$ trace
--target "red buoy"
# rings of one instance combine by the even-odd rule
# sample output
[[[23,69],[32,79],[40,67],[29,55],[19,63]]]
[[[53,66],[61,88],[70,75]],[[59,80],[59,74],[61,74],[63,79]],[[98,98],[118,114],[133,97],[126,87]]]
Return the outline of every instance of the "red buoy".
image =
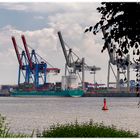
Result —
[[[103,111],[108,110],[106,102],[106,98],[104,98],[104,104],[102,110],[105,110]]]

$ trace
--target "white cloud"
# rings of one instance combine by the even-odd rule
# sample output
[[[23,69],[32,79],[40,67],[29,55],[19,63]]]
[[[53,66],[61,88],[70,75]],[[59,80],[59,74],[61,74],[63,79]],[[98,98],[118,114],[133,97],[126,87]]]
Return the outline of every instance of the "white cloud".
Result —
[[[85,11],[89,12],[94,10],[92,9],[97,10],[93,8],[96,7],[97,7],[101,4],[96,2],[86,3],[64,3],[66,2],[62,3],[56,3],[58,2],[53,3],[45,2],[38,3],[40,2],[25,3],[21,2],[23,3],[19,3],[15,2],[17,3],[2,3],[1,2],[0,7],[4,9],[20,11],[31,12],[37,12],[42,13],[47,12],[48,14],[52,13],[61,12],[63,13],[68,12],[79,12],[87,10]]]
[[[6,73],[8,79],[8,77],[13,80],[11,81],[8,82],[16,82],[18,65],[18,61],[17,61],[13,46],[12,47],[12,42],[10,38],[12,35],[16,37],[17,43],[19,46],[23,48],[23,45],[20,37],[22,33],[23,34],[24,34],[26,38],[28,44],[33,48],[50,63],[56,67],[64,69],[65,60],[63,54],[56,31],[52,28],[45,28],[40,30],[23,32],[11,27],[12,28],[5,28],[5,31],[1,32],[0,34],[0,38],[4,37],[3,38],[3,40],[0,44],[3,47],[1,48],[4,52],[5,53],[0,53],[0,60],[4,60],[5,61],[0,61],[0,65],[5,68],[7,67],[6,71],[5,69],[0,73],[0,77],[3,77],[4,73]],[[63,31],[63,37],[65,40],[65,42],[69,42],[69,46],[73,48],[74,52],[75,52],[81,57],[85,56],[87,61],[92,60],[89,65],[95,65],[99,67],[103,66],[98,62],[102,62],[104,58],[101,56],[98,60],[99,55],[96,51],[100,52],[101,47],[100,45],[95,43],[92,38],[84,38],[82,41],[82,33],[80,36],[80,32],[79,28],[82,30],[79,26],[75,26],[74,30],[66,31],[68,32]],[[62,69],[61,75],[56,79],[60,80],[60,76],[65,73]],[[92,46],[100,46],[100,48],[95,47],[95,48]],[[95,54],[96,56],[98,58],[95,58]],[[76,33],[76,29],[78,29],[77,31]],[[4,82],[2,81],[0,81],[0,82]]]
[[[44,27],[44,28],[32,31],[25,31],[19,30],[9,25],[1,29],[0,30],[0,39],[3,41],[0,41],[0,59],[5,61],[0,61],[1,69],[0,77],[2,77],[0,80],[0,84],[4,83],[16,83],[18,67],[18,62],[12,45],[11,36],[13,35],[16,37],[18,45],[23,48],[23,45],[20,37],[23,33],[26,38],[28,44],[38,52],[42,56],[49,62],[56,67],[61,68],[62,70],[61,74],[55,79],[60,80],[60,75],[64,74],[64,67],[65,61],[64,57],[58,37],[57,31],[61,31],[63,37],[65,41],[74,51],[80,58],[85,57],[87,64],[96,66],[101,67],[101,71],[98,71],[96,77],[98,82],[103,81],[105,84],[107,77],[107,66],[108,58],[107,53],[101,54],[101,51],[103,43],[101,33],[95,36],[91,33],[84,34],[84,30],[86,26],[93,25],[98,21],[99,17],[98,12],[97,14],[96,9],[97,3],[84,4],[80,4],[72,3],[68,4],[64,3],[59,4],[55,3],[48,4],[48,3],[42,4],[44,3],[31,3],[27,4],[17,3],[12,5],[10,4],[0,6],[8,9],[13,8],[10,10],[20,10],[28,12],[31,11],[40,12],[40,16],[35,18],[42,18],[41,12],[47,12],[48,17],[47,20],[48,27]],[[87,73],[88,81],[93,82],[92,76]],[[4,75],[7,75],[7,78],[4,78]],[[42,21],[45,22],[45,19]]]

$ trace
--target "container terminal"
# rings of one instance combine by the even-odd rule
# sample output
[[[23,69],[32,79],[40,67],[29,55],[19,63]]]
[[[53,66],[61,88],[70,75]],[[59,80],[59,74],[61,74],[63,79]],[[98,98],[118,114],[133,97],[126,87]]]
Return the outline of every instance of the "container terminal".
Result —
[[[60,74],[60,69],[54,67],[37,53],[34,49],[30,47],[27,43],[24,35],[20,35],[23,43],[24,49],[23,49],[17,45],[16,40],[14,36],[11,37],[14,48],[17,58],[19,64],[18,81],[18,85],[2,85],[0,91],[0,96],[59,96],[78,97],[82,97],[80,96],[87,97],[135,97],[139,95],[138,90],[136,90],[136,84],[135,80],[130,80],[130,69],[131,67],[135,68],[136,66],[134,64],[130,64],[130,57],[129,55],[122,60],[122,64],[118,65],[119,58],[117,60],[115,55],[116,53],[114,48],[111,53],[111,48],[109,42],[107,45],[109,57],[108,66],[107,86],[104,84],[100,84],[96,83],[95,78],[96,71],[101,70],[101,68],[94,66],[90,66],[85,62],[85,58],[79,58],[78,55],[73,52],[72,48],[66,47],[66,44],[63,39],[61,32],[59,30],[58,36],[64,56],[66,62],[65,65],[65,72],[62,78],[61,82],[51,83],[47,83],[47,74],[51,73]],[[94,74],[94,79],[93,83],[86,82],[85,77],[85,71],[89,71],[92,74]],[[113,73],[116,80],[115,82],[110,82],[110,73],[111,69]],[[113,70],[112,64],[117,67],[117,71]],[[19,47],[23,51],[19,53]],[[105,31],[103,29],[103,35],[105,35]],[[122,74],[126,78],[122,79]],[[114,84],[115,88],[110,85]],[[28,50],[31,49],[31,52]],[[123,65],[126,64],[128,65]],[[80,79],[80,84],[79,82]]]

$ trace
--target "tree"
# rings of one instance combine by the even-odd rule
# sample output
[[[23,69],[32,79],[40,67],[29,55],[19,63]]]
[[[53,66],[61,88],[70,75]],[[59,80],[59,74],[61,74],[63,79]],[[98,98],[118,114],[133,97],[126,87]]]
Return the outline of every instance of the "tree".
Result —
[[[107,45],[105,44],[110,43],[111,45],[111,47],[110,52],[111,50],[112,52],[114,44],[116,47],[116,52],[118,56],[122,57],[127,55],[130,51],[131,49],[133,52],[133,59],[135,64],[139,65],[140,61],[140,46],[139,48],[140,42],[140,3],[138,2],[105,2],[100,5],[102,6],[97,8],[98,11],[102,16],[100,20],[94,27],[92,26],[85,30],[85,32],[89,31],[96,35],[99,31],[104,29],[105,30],[105,34],[104,36],[106,39],[103,47],[102,52],[107,48]],[[138,78],[140,74],[138,74],[139,68],[138,66],[137,68],[137,81],[139,80]]]

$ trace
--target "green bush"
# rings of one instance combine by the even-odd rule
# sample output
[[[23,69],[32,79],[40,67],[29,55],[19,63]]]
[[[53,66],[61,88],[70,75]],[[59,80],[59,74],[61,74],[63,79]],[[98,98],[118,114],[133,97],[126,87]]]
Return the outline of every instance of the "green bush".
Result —
[[[89,122],[85,123],[81,123],[80,125],[76,119],[75,123],[59,124],[54,125],[50,126],[50,128],[41,132],[38,131],[36,135],[36,137],[90,137],[88,138],[93,137],[138,137],[138,133],[135,133],[130,131],[124,130],[120,130],[116,129],[116,127],[112,125],[113,126],[106,126],[102,123],[93,123],[93,122],[91,119]],[[6,118],[0,115],[0,138],[18,138],[33,137],[34,133],[34,130],[30,136],[29,135],[21,134],[14,134],[9,132],[10,128],[9,129],[8,125],[5,120]]]
[[[82,137],[97,137],[111,137],[138,137],[138,133],[135,133],[130,131],[124,130],[120,130],[116,129],[116,127],[112,125],[113,126],[106,126],[102,123],[93,123],[92,119],[90,122],[86,123],[79,124],[77,121],[74,123],[61,124],[53,125],[48,129],[43,131],[42,134],[39,134],[38,137],[53,137],[51,138],[58,137]]]

